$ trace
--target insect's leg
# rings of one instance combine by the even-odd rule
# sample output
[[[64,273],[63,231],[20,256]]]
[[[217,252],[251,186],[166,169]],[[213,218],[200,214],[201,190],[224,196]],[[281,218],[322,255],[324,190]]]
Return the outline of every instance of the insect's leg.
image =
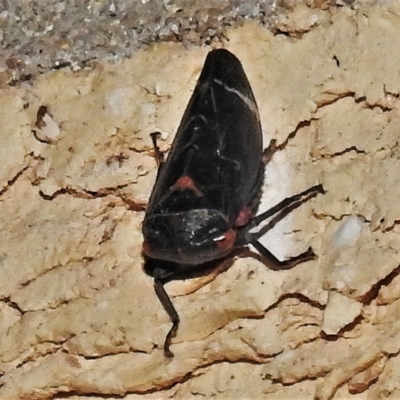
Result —
[[[297,256],[292,257],[283,261],[278,260],[275,256],[256,239],[255,239],[250,242],[265,259],[269,267],[273,270],[287,270],[292,268],[299,264],[304,262],[309,261],[316,259],[316,256],[311,247],[305,252]]]
[[[170,351],[170,347],[171,341],[176,335],[179,326],[180,318],[167,293],[165,290],[163,281],[155,278],[154,283],[154,288],[157,296],[159,300],[168,314],[172,322],[172,326],[165,339],[164,346],[164,352],[165,356],[171,358],[175,355]]]
[[[314,196],[310,196],[298,201],[291,204],[287,206],[279,212],[266,224],[257,232],[252,234],[253,239],[254,238],[258,238],[262,237],[265,233],[272,229],[275,225],[285,217],[292,211],[297,208],[302,204],[307,201]]]
[[[255,227],[263,221],[271,216],[275,216],[271,221],[256,233],[249,234],[251,239],[249,241],[264,258],[272,270],[283,270],[290,269],[303,262],[313,260],[317,257],[311,248],[299,255],[283,261],[278,260],[275,256],[258,241],[258,238],[274,227],[275,225],[292,211],[308,200],[320,193],[324,193],[323,185],[316,185],[301,193],[285,199],[274,207],[251,220],[251,227]]]
[[[316,185],[298,194],[291,197],[285,199],[279,203],[275,206],[263,213],[251,219],[250,223],[250,229],[257,226],[262,222],[268,218],[279,213],[282,214],[279,219],[280,220],[285,217],[288,213],[298,207],[303,203],[314,197],[318,194],[324,194],[325,192],[322,185]],[[278,222],[277,220],[274,225]]]
[[[269,144],[268,146],[263,152],[262,160],[265,165],[269,163],[272,158],[274,154],[279,148],[280,147],[276,145],[276,139],[272,139]]]
[[[157,138],[161,137],[161,132],[151,132],[150,135],[152,140],[154,151],[154,156],[157,162],[158,166],[158,174],[159,174],[165,162],[165,160],[164,153],[160,151],[160,149],[158,145],[157,144]]]

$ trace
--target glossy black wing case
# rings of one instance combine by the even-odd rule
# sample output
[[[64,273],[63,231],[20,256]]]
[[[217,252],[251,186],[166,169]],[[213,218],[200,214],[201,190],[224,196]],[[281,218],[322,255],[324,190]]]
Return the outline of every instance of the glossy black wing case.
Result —
[[[234,235],[231,229],[244,207],[256,208],[261,187],[264,168],[262,161],[262,133],[257,106],[249,83],[238,59],[227,50],[219,49],[209,53],[194,91],[183,117],[166,162],[159,172],[146,212],[143,227],[147,252],[152,257],[187,264],[198,264],[224,256],[234,246]],[[231,231],[226,240],[224,245],[223,235]]]
[[[149,202],[146,214],[156,213],[161,200],[182,175],[188,175],[204,194],[216,189],[229,191],[229,204],[216,202],[212,204],[226,214],[230,211],[235,213],[248,203],[252,195],[262,163],[262,133],[257,106],[249,83],[239,60],[226,49],[212,50],[208,55],[194,91],[183,117],[172,146],[169,156],[158,177]]]

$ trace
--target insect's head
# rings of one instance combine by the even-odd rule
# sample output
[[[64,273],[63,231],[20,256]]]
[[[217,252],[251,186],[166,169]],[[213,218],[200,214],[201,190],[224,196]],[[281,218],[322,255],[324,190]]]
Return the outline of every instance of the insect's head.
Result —
[[[143,224],[143,231],[144,237],[143,252],[149,257],[182,264],[199,264],[214,260],[225,256],[234,248],[236,237],[236,232],[220,212],[212,209],[193,209],[180,212],[161,214],[155,214],[147,217]]]

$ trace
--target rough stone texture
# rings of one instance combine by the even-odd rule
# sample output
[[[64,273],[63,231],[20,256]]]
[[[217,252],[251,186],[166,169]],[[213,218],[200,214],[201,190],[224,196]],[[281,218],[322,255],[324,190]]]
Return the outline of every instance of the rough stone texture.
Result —
[[[256,20],[266,26],[272,26],[278,15],[299,1],[253,0],[164,0],[76,0],[72,1],[46,0],[27,1],[23,0],[0,0],[0,43],[2,50],[2,58],[0,64],[0,82],[8,82],[12,84],[29,79],[33,76],[53,68],[57,69],[68,66],[75,71],[91,64],[93,60],[118,61],[121,57],[132,56],[139,48],[150,45],[155,41],[180,42],[187,47],[206,43],[219,42],[223,36],[226,27],[241,25],[247,19]]]
[[[162,131],[161,149],[168,150],[210,46],[192,47],[168,41],[136,50],[134,57],[111,64],[99,61],[79,71],[50,71],[30,81],[3,88],[0,94],[2,128],[0,186],[0,338],[0,399],[98,399],[179,398],[348,399],[364,400],[400,398],[400,232],[398,127],[400,120],[400,8],[396,1],[360,2],[350,5],[313,1],[288,4],[289,11],[278,16],[272,32],[253,20],[225,31],[226,39],[212,45],[224,47],[235,53],[242,62],[258,102],[266,144],[274,137],[281,146],[267,167],[261,212],[280,200],[321,182],[327,191],[293,212],[262,239],[280,259],[297,254],[312,246],[319,258],[288,271],[273,271],[253,257],[237,259],[229,268],[208,278],[165,285],[183,321],[172,346],[175,359],[165,359],[161,347],[171,322],[153,292],[152,279],[142,271],[140,223],[156,174],[149,132]]]

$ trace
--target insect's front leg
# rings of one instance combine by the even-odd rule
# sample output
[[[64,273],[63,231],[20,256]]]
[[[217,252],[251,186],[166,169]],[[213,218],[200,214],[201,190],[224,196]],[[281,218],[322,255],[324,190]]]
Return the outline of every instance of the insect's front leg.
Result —
[[[173,304],[172,303],[170,298],[165,290],[163,281],[155,278],[154,283],[154,288],[157,296],[159,300],[168,314],[172,322],[172,326],[165,339],[164,346],[164,352],[165,356],[171,358],[175,356],[170,350],[171,341],[176,335],[179,326],[180,320],[179,316]]]
[[[159,174],[162,168],[165,163],[165,156],[164,152],[162,152],[157,144],[157,139],[161,136],[161,132],[155,132],[149,133],[152,140],[153,146],[154,156],[157,162],[158,166],[158,170],[157,174]]]

